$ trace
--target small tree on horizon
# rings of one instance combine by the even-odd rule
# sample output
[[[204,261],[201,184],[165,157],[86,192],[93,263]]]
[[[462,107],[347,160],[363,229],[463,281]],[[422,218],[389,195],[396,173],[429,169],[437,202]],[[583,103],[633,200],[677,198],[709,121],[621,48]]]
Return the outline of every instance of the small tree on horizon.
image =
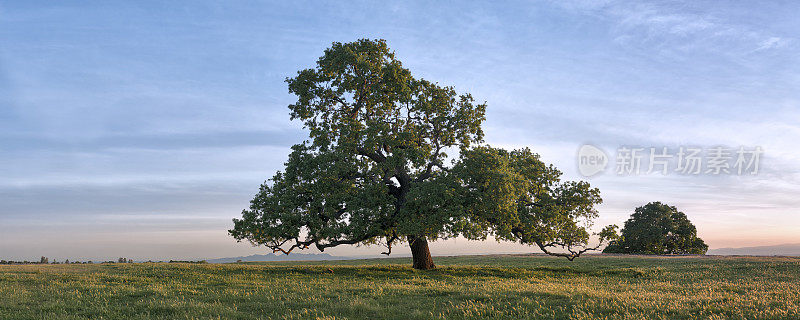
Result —
[[[701,238],[697,237],[696,227],[689,221],[687,216],[675,207],[659,202],[652,202],[637,208],[629,219],[625,223],[619,239],[611,242],[602,252],[607,253],[650,254],[706,254],[708,247]]]
[[[586,248],[590,235],[587,229],[597,212],[594,206],[602,201],[598,190],[585,182],[560,181],[561,172],[541,161],[538,155],[527,149],[509,151],[484,145],[481,125],[485,118],[486,104],[476,104],[470,94],[457,94],[454,88],[412,77],[382,40],[359,40],[351,43],[334,43],[317,62],[316,67],[299,71],[296,77],[287,79],[289,90],[299,99],[289,106],[292,120],[300,120],[309,132],[309,140],[293,146],[284,170],[265,183],[229,232],[233,237],[288,254],[294,250],[315,247],[320,251],[341,245],[380,244],[387,247],[387,256],[398,242],[409,243],[415,269],[435,268],[427,241],[459,236],[480,241],[489,237],[534,245],[549,254],[573,259],[585,252],[599,247]],[[617,234],[610,225],[600,233],[600,245]]]

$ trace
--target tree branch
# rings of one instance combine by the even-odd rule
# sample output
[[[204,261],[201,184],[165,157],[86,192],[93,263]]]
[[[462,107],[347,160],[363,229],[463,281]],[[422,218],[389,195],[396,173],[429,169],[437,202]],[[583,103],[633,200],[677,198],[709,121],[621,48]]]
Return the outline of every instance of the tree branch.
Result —
[[[382,163],[386,160],[385,156],[377,152],[372,152],[360,146],[356,148],[357,153],[362,156],[365,156],[377,163]]]
[[[393,242],[399,239],[398,235],[393,230],[392,235],[392,236],[388,238],[386,243],[388,251],[386,252],[385,252],[380,253],[388,256],[391,255]]]
[[[596,251],[602,246],[604,241],[601,239],[597,246],[593,247],[585,247],[581,249],[573,249],[573,246],[570,244],[566,244],[558,242],[552,242],[545,244],[539,242],[535,242],[540,249],[545,253],[549,255],[562,257],[566,257],[569,261],[573,261],[574,259],[578,257],[582,254],[589,251]],[[553,247],[558,246],[566,248],[569,253],[563,253],[551,252],[546,248]]]

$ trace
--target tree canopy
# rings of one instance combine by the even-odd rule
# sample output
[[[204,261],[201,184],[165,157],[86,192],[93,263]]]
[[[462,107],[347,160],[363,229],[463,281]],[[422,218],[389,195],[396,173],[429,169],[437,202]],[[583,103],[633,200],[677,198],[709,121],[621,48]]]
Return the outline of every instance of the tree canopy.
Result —
[[[676,207],[667,205],[660,202],[652,202],[643,206],[636,208],[630,219],[625,222],[620,239],[612,242],[603,252],[610,253],[653,254],[705,254],[708,248],[704,241],[698,237],[696,227],[691,223],[683,212],[678,211]]]
[[[286,79],[290,91],[298,100],[289,106],[292,120],[300,120],[309,133],[309,140],[293,146],[284,170],[262,185],[248,209],[243,210],[241,219],[234,219],[233,237],[285,253],[314,246],[320,250],[346,244],[382,244],[389,255],[396,243],[407,242],[411,247],[415,268],[426,269],[434,267],[428,247],[428,240],[461,236],[470,239],[485,239],[489,236],[536,246],[548,253],[573,259],[586,251],[590,235],[588,229],[597,212],[594,206],[602,201],[598,190],[585,182],[561,182],[561,171],[542,162],[538,155],[527,149],[509,151],[484,145],[481,125],[485,118],[486,103],[476,103],[470,94],[457,94],[454,88],[412,77],[383,40],[362,40],[349,43],[334,43],[316,63],[316,67],[299,71],[295,77]],[[600,235],[602,243],[617,233],[608,226]],[[553,248],[566,249],[554,253]]]

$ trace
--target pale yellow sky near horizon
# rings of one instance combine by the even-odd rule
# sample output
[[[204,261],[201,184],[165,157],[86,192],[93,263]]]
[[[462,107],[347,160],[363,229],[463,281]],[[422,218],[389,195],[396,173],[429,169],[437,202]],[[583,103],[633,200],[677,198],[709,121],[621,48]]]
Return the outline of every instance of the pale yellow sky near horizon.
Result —
[[[269,249],[262,247],[254,247],[246,242],[238,243],[224,232],[208,231],[178,231],[148,232],[144,236],[140,233],[115,233],[69,236],[54,233],[43,239],[28,239],[24,238],[6,239],[0,246],[0,259],[13,260],[35,260],[42,255],[60,260],[105,260],[123,257],[139,260],[188,260],[233,257],[272,253]],[[461,238],[432,241],[430,245],[432,254],[439,256],[470,254],[517,253],[542,253],[537,247],[508,242],[498,242],[491,239],[484,241],[474,241]],[[784,241],[772,239],[754,240],[719,239],[701,235],[712,249],[724,247],[744,247],[798,243],[790,240]],[[371,256],[378,255],[386,249],[380,246],[354,246],[346,245],[328,249],[324,253],[339,256]],[[21,252],[11,249],[20,243],[36,241],[43,245]],[[393,248],[393,256],[406,255],[410,253],[406,244]],[[320,253],[314,248],[297,252],[302,253]],[[733,245],[718,246],[719,242]]]

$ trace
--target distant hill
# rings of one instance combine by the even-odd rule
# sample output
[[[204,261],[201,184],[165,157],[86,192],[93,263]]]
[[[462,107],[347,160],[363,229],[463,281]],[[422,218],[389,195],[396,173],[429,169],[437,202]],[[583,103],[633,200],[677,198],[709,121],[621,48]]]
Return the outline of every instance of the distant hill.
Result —
[[[282,254],[277,254],[269,253],[271,254],[246,256],[238,257],[233,257],[213,259],[207,259],[207,263],[233,263],[238,261],[247,262],[272,261],[309,261],[332,260],[344,260],[353,259],[352,257],[334,256],[324,253],[315,254],[311,253],[307,254],[303,253],[292,253],[288,255]]]
[[[772,256],[776,255],[787,256],[800,256],[800,244],[783,244],[781,245],[745,247],[737,248],[722,248],[709,250],[707,254],[714,255],[751,255]]]

